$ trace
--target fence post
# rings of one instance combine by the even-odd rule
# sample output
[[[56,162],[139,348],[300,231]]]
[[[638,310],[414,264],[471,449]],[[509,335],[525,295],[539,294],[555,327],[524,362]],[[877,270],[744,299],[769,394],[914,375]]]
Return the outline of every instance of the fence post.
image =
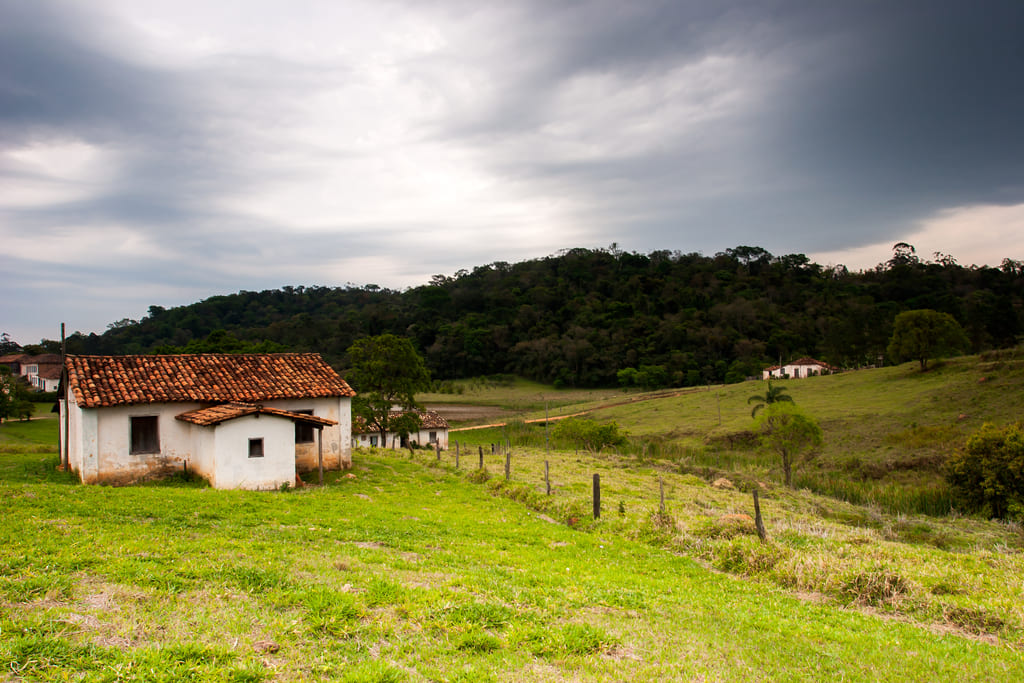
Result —
[[[758,489],[754,488],[753,494],[755,517],[755,524],[758,536],[762,542],[766,542],[766,531],[763,522],[760,509],[759,500]]]
[[[505,479],[507,483],[510,479],[511,453],[506,453],[505,464]]]
[[[660,498],[660,504],[659,509],[661,514],[664,515],[665,511],[664,486],[663,479],[659,476]]]
[[[436,443],[435,441],[435,446],[437,461],[440,462],[441,460],[441,453],[440,444],[438,440]]]
[[[593,476],[593,515],[594,519],[600,519],[600,475],[596,473]]]
[[[480,445],[479,448],[479,468],[483,470],[484,464],[484,455],[482,445]]]
[[[551,494],[551,488],[549,474],[549,462],[545,459],[545,479],[547,494],[549,497]]]

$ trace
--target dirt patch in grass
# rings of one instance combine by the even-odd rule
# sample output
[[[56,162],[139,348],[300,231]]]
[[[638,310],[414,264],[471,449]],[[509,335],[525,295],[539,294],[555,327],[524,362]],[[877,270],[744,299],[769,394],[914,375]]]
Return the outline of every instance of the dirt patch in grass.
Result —
[[[448,421],[461,423],[486,421],[487,422],[496,422],[513,417],[517,413],[497,406],[448,404],[427,404],[426,408],[437,412]]]

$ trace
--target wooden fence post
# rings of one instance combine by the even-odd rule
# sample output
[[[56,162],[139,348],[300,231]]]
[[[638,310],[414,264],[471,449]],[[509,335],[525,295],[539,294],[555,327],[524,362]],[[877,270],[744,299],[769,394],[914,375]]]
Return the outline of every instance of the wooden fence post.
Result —
[[[435,441],[435,446],[437,461],[440,462],[441,460],[441,453],[440,444],[438,440],[436,443]]]
[[[505,464],[505,479],[507,483],[510,479],[511,453],[506,453]]]
[[[600,475],[595,473],[593,476],[593,515],[594,519],[600,519]]]
[[[760,509],[759,500],[758,489],[754,488],[753,494],[755,517],[755,524],[758,536],[762,542],[766,542],[766,531],[763,522]]]
[[[664,515],[665,511],[664,486],[663,479],[659,476],[660,498],[660,504],[659,509],[661,514]]]
[[[480,446],[479,447],[479,468],[483,470],[484,464],[484,457],[482,445]]]
[[[545,479],[547,494],[549,497],[551,494],[551,487],[549,475],[549,462],[545,459]]]

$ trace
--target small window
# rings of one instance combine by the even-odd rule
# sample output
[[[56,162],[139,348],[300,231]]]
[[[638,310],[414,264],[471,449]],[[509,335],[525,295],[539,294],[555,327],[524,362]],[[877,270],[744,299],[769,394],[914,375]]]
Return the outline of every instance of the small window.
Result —
[[[378,436],[370,436],[370,445],[375,448],[378,444]]]
[[[437,441],[437,432],[435,431],[430,431],[428,435],[428,442],[431,443],[436,443]]]
[[[251,458],[260,458],[264,457],[264,438],[250,438],[249,441],[248,456]]]
[[[158,422],[158,416],[141,416],[130,418],[130,454],[158,453],[160,449],[159,445]]]
[[[314,428],[312,424],[297,422],[295,424],[295,439],[296,443],[310,443],[314,442]],[[292,412],[300,414],[309,415],[313,415],[313,410],[296,410]]]

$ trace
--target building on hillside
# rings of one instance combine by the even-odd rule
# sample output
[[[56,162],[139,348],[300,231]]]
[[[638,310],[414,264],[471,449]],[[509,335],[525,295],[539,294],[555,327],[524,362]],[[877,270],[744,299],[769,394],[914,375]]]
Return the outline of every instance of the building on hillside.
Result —
[[[0,357],[0,364],[8,366],[14,375],[24,377],[29,386],[33,389],[41,391],[55,391],[58,383],[61,371],[61,356],[57,354],[45,354],[34,356],[26,354],[11,354]]]
[[[411,443],[415,445],[423,445],[438,446],[443,450],[448,450],[448,432],[449,426],[447,420],[435,411],[427,410],[423,411],[412,411],[420,417],[420,429],[404,438],[393,432],[386,432],[382,443],[379,428],[376,423],[368,423],[363,417],[353,417],[352,428],[352,447],[378,447],[395,449],[405,447]],[[392,415],[396,417],[406,414],[407,411],[393,411]]]
[[[808,357],[804,357],[782,366],[778,365],[772,366],[763,370],[762,379],[804,378],[819,375],[835,374],[839,369],[827,363]]]
[[[318,354],[202,354],[134,356],[67,356],[60,386],[60,442],[69,464],[84,483],[129,483],[186,469],[204,477],[216,488],[273,489],[295,481],[296,473],[316,469],[321,461],[328,470],[351,467],[351,399],[356,393]]]
[[[33,388],[39,391],[46,392],[56,392],[59,387],[60,379],[62,375],[62,370],[59,364],[55,366],[46,365],[40,367],[37,374],[29,381]]]
[[[17,376],[21,376],[22,372],[21,369],[22,363],[32,357],[27,354],[20,353],[16,354],[9,354],[0,356],[0,364],[8,367],[11,371],[12,375]]]

